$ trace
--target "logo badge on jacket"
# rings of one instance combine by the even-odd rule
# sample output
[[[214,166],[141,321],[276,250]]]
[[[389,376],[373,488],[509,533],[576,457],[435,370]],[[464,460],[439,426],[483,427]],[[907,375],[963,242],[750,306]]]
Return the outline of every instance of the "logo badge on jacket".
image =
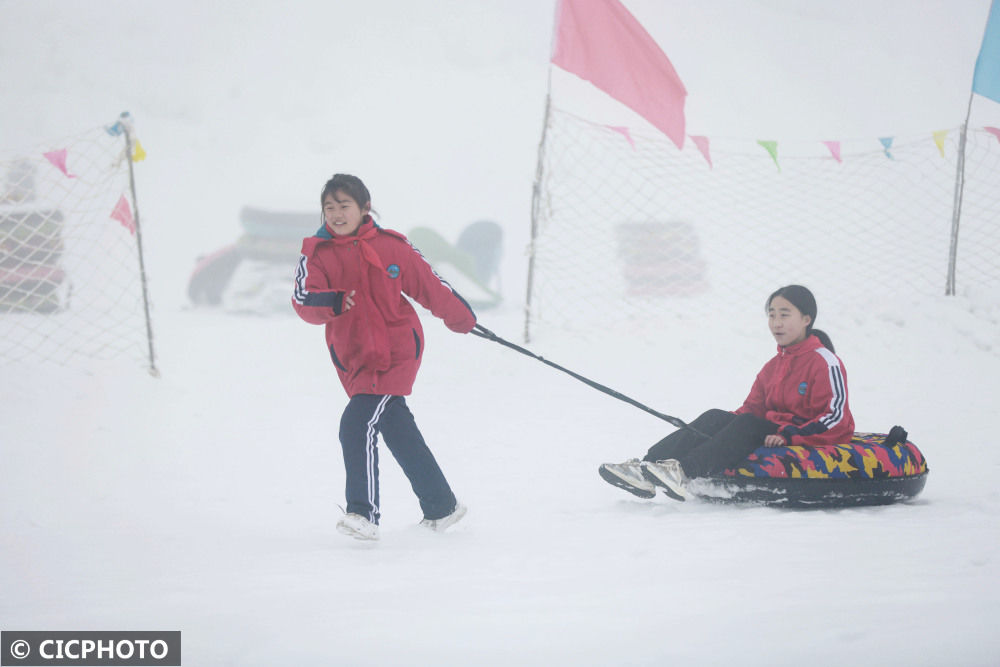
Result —
[[[400,275],[400,267],[396,264],[391,264],[386,269],[387,273],[390,278],[395,279]]]
[[[803,382],[799,384],[798,389],[798,393],[803,396],[806,395],[807,390],[808,386],[807,382]]]

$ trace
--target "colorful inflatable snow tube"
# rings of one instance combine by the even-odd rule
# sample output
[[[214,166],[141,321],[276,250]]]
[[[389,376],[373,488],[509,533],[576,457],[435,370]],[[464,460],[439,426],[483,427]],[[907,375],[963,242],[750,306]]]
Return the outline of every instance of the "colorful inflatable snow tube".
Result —
[[[691,490],[702,499],[724,502],[747,502],[790,507],[833,507],[888,504],[912,499],[921,492],[926,482],[928,467],[921,451],[907,439],[904,431],[899,443],[886,445],[887,434],[856,432],[850,443],[817,447],[790,446],[773,448],[761,447],[739,465],[713,477],[693,480]]]

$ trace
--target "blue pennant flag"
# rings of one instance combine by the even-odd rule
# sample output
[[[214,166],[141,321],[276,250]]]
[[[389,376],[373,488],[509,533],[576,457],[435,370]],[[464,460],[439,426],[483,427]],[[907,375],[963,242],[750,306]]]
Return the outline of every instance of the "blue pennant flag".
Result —
[[[894,159],[891,153],[890,154],[890,149],[892,146],[894,138],[892,137],[883,137],[878,139],[882,145],[885,155],[890,159]]]
[[[972,88],[973,92],[1000,103],[1000,6],[997,1],[993,0],[988,18],[987,24],[980,51],[976,64]]]

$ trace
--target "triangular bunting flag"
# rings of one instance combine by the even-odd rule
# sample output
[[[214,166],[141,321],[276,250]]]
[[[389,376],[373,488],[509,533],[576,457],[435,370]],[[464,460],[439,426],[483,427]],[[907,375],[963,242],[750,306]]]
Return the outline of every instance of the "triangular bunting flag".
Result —
[[[827,147],[834,158],[838,163],[842,163],[841,152],[841,145],[839,141],[824,141],[823,144]]]
[[[132,212],[127,199],[122,195],[112,211],[110,217],[120,222],[131,234],[135,235],[136,228]]]
[[[944,145],[948,132],[947,130],[933,132],[933,138],[934,142],[943,158],[945,155]]]
[[[777,155],[777,141],[769,140],[759,140],[758,144],[764,148],[771,156],[779,172],[781,171]]]
[[[134,143],[132,156],[131,157],[132,162],[139,162],[145,159],[147,155],[141,144],[137,138]]]
[[[699,136],[689,135],[689,137],[696,146],[707,162],[710,168],[713,168],[713,166],[709,150],[709,139],[704,136]]]
[[[894,137],[883,137],[878,139],[883,146],[883,150],[887,158],[894,159],[893,155],[889,152],[894,140]]]
[[[43,154],[46,159],[60,170],[63,174],[69,178],[76,178],[76,174],[69,174],[67,167],[67,149],[64,148],[44,153]]]
[[[983,129],[994,136],[1000,141],[1000,128],[986,126]]]
[[[609,129],[618,133],[622,135],[628,142],[632,147],[634,151],[636,147],[634,142],[627,127],[621,126],[605,126]]]

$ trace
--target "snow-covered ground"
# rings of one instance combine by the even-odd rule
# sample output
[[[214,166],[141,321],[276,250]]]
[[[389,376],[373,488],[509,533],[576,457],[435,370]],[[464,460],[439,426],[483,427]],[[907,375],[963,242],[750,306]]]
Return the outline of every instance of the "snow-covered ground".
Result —
[[[382,457],[383,539],[372,547],[334,533],[344,479],[336,431],[344,399],[328,364],[319,329],[291,320],[236,318],[202,312],[161,313],[157,319],[163,377],[156,380],[130,365],[83,369],[5,369],[3,387],[3,560],[0,617],[5,628],[182,629],[186,664],[651,664],[666,661],[712,664],[994,664],[999,656],[994,624],[1000,610],[998,453],[989,436],[995,397],[1000,396],[1000,360],[942,324],[962,313],[944,303],[927,305],[924,314],[874,313],[851,334],[847,322],[829,326],[847,362],[858,424],[876,430],[903,423],[929,458],[929,486],[914,503],[880,508],[801,512],[638,500],[600,481],[597,464],[640,454],[670,427],[505,348],[429,324],[425,367],[410,403],[431,445],[471,514],[451,532],[437,536],[417,527],[419,508],[391,457]],[[705,364],[703,341],[681,335],[656,343],[633,341],[598,346],[543,339],[536,349],[659,408],[690,418],[706,405],[737,406],[755,369],[771,352],[763,319],[756,339],[722,326],[710,336],[719,359]],[[520,318],[496,313],[482,316],[495,331],[516,333]]]
[[[427,355],[410,406],[469,515],[448,534],[428,534],[417,527],[420,509],[390,456],[382,456],[383,538],[373,546],[346,539],[334,532],[344,475],[336,433],[344,398],[317,329],[290,317],[240,317],[186,307],[183,288],[196,256],[233,240],[243,204],[309,210],[329,173],[352,170],[367,179],[387,227],[433,223],[447,233],[481,216],[499,220],[507,233],[504,307],[480,313],[483,325],[518,341],[531,182],[544,98],[552,6],[537,2],[341,3],[77,3],[0,1],[1,149],[72,133],[132,111],[150,158],[139,166],[160,379],[130,361],[61,367],[17,364],[0,368],[0,629],[181,629],[185,665],[510,664],[997,665],[1000,659],[995,620],[1000,617],[1000,453],[991,437],[1000,385],[1000,316],[995,295],[880,302],[819,316],[846,363],[857,427],[877,431],[902,423],[927,457],[931,471],[926,489],[915,502],[879,508],[801,511],[638,500],[600,481],[597,465],[639,455],[671,427],[536,362],[482,339],[456,335],[426,316]],[[988,2],[931,3],[915,18],[908,2],[846,3],[844,14],[828,14],[813,3],[773,0],[750,3],[669,4],[678,15],[716,27],[708,37],[744,35],[751,19],[768,39],[739,58],[777,66],[790,47],[817,62],[834,52],[811,45],[807,28],[834,34],[863,85],[849,94],[854,103],[882,95],[868,118],[819,116],[820,129],[876,136],[887,126],[910,132],[960,124]],[[539,331],[531,349],[668,413],[689,419],[708,407],[735,407],[774,348],[762,316],[756,329],[724,315],[684,319],[655,339],[615,329],[586,337]],[[723,50],[677,35],[675,47],[653,28],[692,92],[689,123],[705,133],[771,132],[776,113],[798,134],[832,97],[812,88],[802,95],[794,65],[770,106],[748,96],[739,125],[707,82],[708,62],[725,63]],[[891,72],[933,82],[933,105],[921,93],[885,95]],[[655,3],[627,3],[648,23]],[[782,25],[799,37],[773,45]]]

